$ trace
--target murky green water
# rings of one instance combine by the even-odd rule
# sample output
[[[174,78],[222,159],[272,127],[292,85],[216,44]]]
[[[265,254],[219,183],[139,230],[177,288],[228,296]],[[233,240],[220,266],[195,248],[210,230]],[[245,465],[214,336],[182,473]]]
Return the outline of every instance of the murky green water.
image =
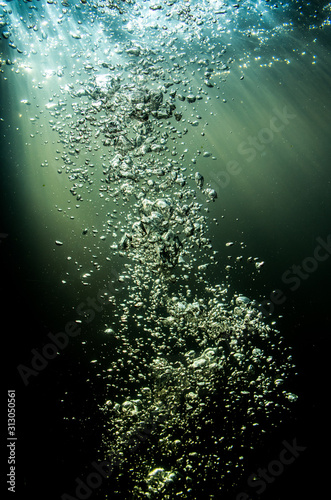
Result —
[[[54,417],[53,434],[60,437],[51,463],[61,462],[44,473],[49,483],[56,474],[63,474],[53,498],[244,498],[257,497],[256,485],[247,484],[247,478],[269,452],[259,456],[259,450],[278,434],[280,444],[291,428],[303,390],[299,329],[302,324],[313,325],[327,305],[327,284],[330,195],[329,159],[330,155],[330,5],[263,2],[121,2],[97,1],[52,2],[1,2],[1,133],[3,204],[2,248],[9,259],[7,291],[17,291],[24,321],[40,318],[37,334],[22,332],[21,351],[13,363],[17,383],[26,401],[36,401],[44,395]],[[23,491],[35,491],[37,479],[32,467],[27,470]],[[33,358],[36,352],[47,359],[44,366]],[[79,440],[86,433],[86,447]],[[32,409],[28,421],[35,421]],[[81,490],[78,477],[85,481]]]

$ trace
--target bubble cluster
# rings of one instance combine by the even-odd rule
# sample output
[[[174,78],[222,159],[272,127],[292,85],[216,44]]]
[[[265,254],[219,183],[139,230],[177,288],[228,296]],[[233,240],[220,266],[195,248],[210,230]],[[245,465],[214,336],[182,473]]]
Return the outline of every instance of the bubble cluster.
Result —
[[[94,270],[99,270],[106,280],[115,259],[122,290],[110,298],[111,309],[103,330],[108,348],[106,367],[100,367],[107,391],[107,398],[99,403],[104,422],[100,460],[114,455],[117,464],[111,487],[117,498],[157,499],[217,497],[218,492],[234,492],[255,449],[288,416],[291,403],[297,399],[286,383],[294,368],[291,351],[278,331],[271,327],[253,300],[229,291],[230,285],[215,278],[226,264],[214,249],[209,210],[221,197],[200,163],[215,161],[214,151],[200,147],[202,137],[208,136],[208,119],[236,60],[230,43],[239,24],[238,38],[257,37],[259,48],[283,30],[291,29],[277,9],[267,3],[255,8],[248,2],[244,2],[248,21],[237,13],[244,8],[241,3],[168,1],[158,2],[82,0],[71,5],[67,2],[39,2],[39,11],[25,2],[25,10],[9,2],[0,18],[3,39],[16,51],[14,58],[1,59],[1,65],[21,69],[37,70],[37,44],[44,58],[59,51],[59,62],[51,64],[33,88],[42,89],[47,78],[57,79],[44,107],[49,118],[48,125],[58,138],[57,174],[66,178],[69,193],[77,208],[88,203],[93,211],[97,200],[102,200],[97,214],[102,226],[102,234],[82,220],[81,236],[93,235],[104,241],[105,263],[100,264],[94,248],[90,249],[94,268],[82,274],[82,284],[86,286]],[[260,9],[283,20],[267,32]],[[249,60],[250,52],[239,54],[240,70]],[[252,257],[257,273],[264,264]],[[252,18],[257,22],[254,32],[247,26]],[[65,247],[65,241],[55,239],[56,247]],[[22,105],[31,105],[30,99],[20,99]],[[37,116],[29,118],[38,123]]]

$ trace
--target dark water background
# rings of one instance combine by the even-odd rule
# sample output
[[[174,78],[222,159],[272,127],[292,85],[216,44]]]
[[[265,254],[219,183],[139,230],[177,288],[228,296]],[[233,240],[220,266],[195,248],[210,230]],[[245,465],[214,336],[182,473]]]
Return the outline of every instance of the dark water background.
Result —
[[[331,258],[318,264],[318,268],[292,292],[282,278],[284,272],[314,254],[318,237],[326,241],[331,232],[330,117],[331,90],[330,49],[330,30],[324,29],[314,47],[317,64],[311,65],[312,52],[304,58],[294,54],[290,64],[263,69],[253,64],[244,71],[245,79],[240,81],[235,71],[231,72],[224,88],[226,103],[220,103],[213,117],[207,117],[212,131],[202,146],[212,148],[223,161],[238,160],[243,172],[231,178],[227,186],[218,190],[218,200],[210,208],[210,219],[217,218],[220,225],[209,224],[214,248],[219,251],[219,275],[210,279],[221,282],[226,278],[225,266],[239,255],[244,257],[229,273],[232,291],[241,293],[262,302],[278,287],[287,297],[283,305],[276,306],[272,319],[293,349],[298,375],[293,382],[299,400],[292,421],[285,423],[264,448],[258,451],[251,472],[277,458],[284,439],[307,447],[302,456],[269,486],[261,498],[282,500],[309,495],[314,498],[324,498],[329,490],[327,450],[330,444],[328,410],[330,351],[330,282]],[[28,125],[19,125],[14,75],[10,75],[10,83],[1,81],[1,114],[0,130],[2,194],[1,199],[1,263],[3,366],[8,389],[16,388],[18,441],[17,481],[24,495],[15,498],[59,498],[64,491],[73,492],[74,479],[89,472],[101,439],[102,422],[97,405],[106,398],[105,384],[90,361],[95,358],[106,360],[109,347],[104,336],[93,334],[108,320],[105,311],[84,332],[84,338],[73,339],[63,353],[25,387],[16,371],[17,364],[30,362],[32,348],[40,349],[45,343],[48,331],[59,332],[74,316],[74,309],[86,296],[99,288],[103,278],[86,292],[64,258],[62,247],[54,249],[54,239],[70,238],[69,252],[77,250],[77,258],[88,267],[89,255],[84,253],[80,227],[95,215],[83,207],[74,228],[58,216],[53,204],[64,204],[69,195],[53,173],[39,167],[40,162],[55,153],[52,144],[26,151]],[[238,151],[238,146],[249,134],[254,135],[267,126],[275,108],[282,110],[285,105],[296,116],[250,164]],[[250,255],[266,262],[259,274],[253,273],[251,264],[245,262]],[[303,47],[311,35],[298,27],[295,35]],[[206,160],[199,170],[218,172],[219,164]],[[67,286],[62,286],[66,265],[70,276]],[[111,267],[120,270],[122,263],[112,260]],[[106,486],[94,496],[105,498]],[[225,249],[226,241],[234,241],[235,245]],[[246,248],[239,248],[242,240]]]

